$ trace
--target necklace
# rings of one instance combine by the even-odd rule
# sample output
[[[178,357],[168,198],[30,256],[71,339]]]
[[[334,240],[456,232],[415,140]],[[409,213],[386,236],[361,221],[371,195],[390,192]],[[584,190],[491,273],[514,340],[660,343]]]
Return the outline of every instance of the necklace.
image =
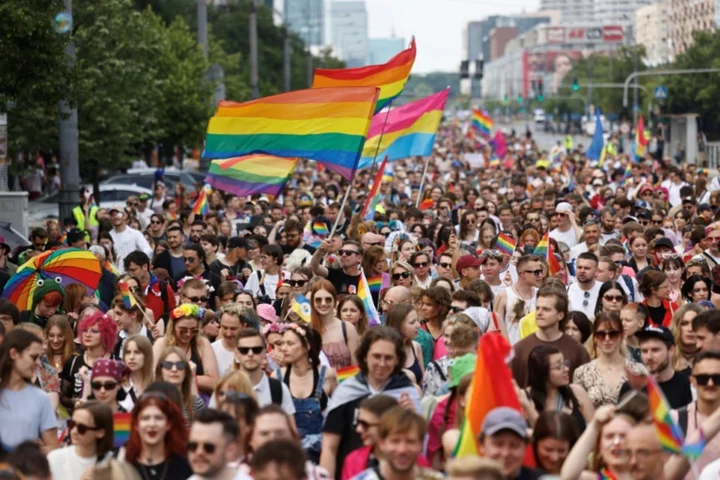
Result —
[[[164,480],[167,474],[168,467],[170,461],[166,460],[161,463],[153,465],[145,465],[139,462],[141,476],[143,477],[143,480]],[[160,475],[158,475],[158,470],[161,465],[163,466],[162,470]]]

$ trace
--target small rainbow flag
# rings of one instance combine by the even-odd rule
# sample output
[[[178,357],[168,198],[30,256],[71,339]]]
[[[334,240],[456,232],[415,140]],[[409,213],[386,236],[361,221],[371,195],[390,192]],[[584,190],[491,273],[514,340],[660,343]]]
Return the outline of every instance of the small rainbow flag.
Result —
[[[338,369],[337,370],[338,383],[341,383],[346,380],[353,377],[360,372],[359,366],[352,365]]]
[[[384,64],[356,68],[336,69],[315,69],[312,88],[337,87],[379,87],[379,94],[374,114],[380,111],[401,94],[408,79],[416,57],[416,45],[413,37],[408,49],[404,50],[396,55]]]
[[[127,442],[129,438],[130,432],[132,414],[127,412],[125,413],[116,413],[113,415],[114,437],[113,446],[117,448],[124,446]]]
[[[548,268],[548,272],[549,276],[555,276],[558,272],[562,271],[562,266],[555,253],[552,248],[552,245],[548,244],[547,257]]]
[[[209,212],[208,190],[210,186],[206,184],[200,191],[195,202],[193,206],[192,213],[196,215],[205,215]]]
[[[138,305],[136,300],[130,289],[129,285],[125,281],[121,280],[118,283],[118,287],[121,294],[122,295],[125,308],[129,310]]]
[[[435,204],[433,200],[429,198],[427,199],[426,199],[421,202],[420,203],[418,207],[421,210],[430,210],[434,208]]]
[[[374,304],[365,274],[361,270],[361,275],[358,287],[357,295],[363,302],[369,326],[381,325],[380,317]]]
[[[368,286],[370,290],[371,293],[379,293],[382,287],[382,275],[376,275],[378,276],[374,276],[367,279]]]
[[[497,156],[493,156],[490,160],[489,165],[492,168],[499,168],[500,166],[500,160]]]
[[[62,244],[63,245],[67,245],[67,235],[66,233],[62,233],[58,239],[58,243]]]
[[[560,162],[561,161],[562,153],[562,149],[560,146],[556,145],[551,149],[550,154],[550,159],[552,164],[555,164]]]
[[[386,154],[377,172],[370,191],[360,214],[362,219],[368,221],[373,220],[377,205],[379,204],[379,199],[378,192],[381,184],[384,178],[384,170],[387,163],[388,157]]]
[[[603,468],[599,473],[599,476],[600,480],[617,480],[617,476],[607,468]]]
[[[312,225],[312,229],[315,234],[321,236],[326,236],[330,233],[325,223],[320,221],[314,221]]]
[[[489,136],[492,129],[494,125],[492,118],[486,113],[478,109],[473,109],[472,122],[473,128],[479,132],[485,135]]]
[[[310,302],[303,294],[298,294],[295,298],[292,306],[290,310],[296,313],[300,318],[302,320],[307,323],[311,323],[311,309]]]
[[[643,159],[646,153],[646,148],[649,142],[645,135],[644,126],[644,121],[642,115],[640,115],[637,122],[635,142],[635,147],[634,151],[635,161],[637,162]]]
[[[508,255],[512,256],[516,248],[517,244],[516,240],[511,237],[503,232],[501,232],[498,236],[496,243],[496,249]]]
[[[533,253],[534,255],[541,256],[545,257],[548,253],[549,239],[549,232],[546,232],[543,236],[541,240],[537,245]]]

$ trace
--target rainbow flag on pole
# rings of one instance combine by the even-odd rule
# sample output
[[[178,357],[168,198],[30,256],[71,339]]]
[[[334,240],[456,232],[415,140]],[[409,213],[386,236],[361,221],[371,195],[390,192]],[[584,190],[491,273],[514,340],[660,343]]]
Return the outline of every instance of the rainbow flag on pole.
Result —
[[[338,378],[338,383],[341,383],[346,380],[353,377],[353,376],[357,375],[360,371],[359,367],[352,365],[337,369],[336,373]]]
[[[373,326],[381,324],[379,315],[373,301],[366,277],[363,271],[361,271],[361,277],[358,286],[357,296],[361,299],[365,308],[365,312],[368,319],[369,326]]]
[[[636,130],[635,144],[634,153],[636,162],[640,161],[645,156],[646,152],[646,148],[649,142],[645,135],[644,126],[644,120],[641,114],[638,119]]]
[[[546,232],[538,244],[533,252],[533,255],[540,256],[546,256],[548,252],[549,242],[549,232]]]
[[[367,221],[374,219],[375,210],[379,202],[378,190],[383,181],[385,173],[384,171],[388,158],[386,154],[376,174],[372,187],[361,212],[361,218]]]
[[[122,296],[125,308],[129,310],[138,305],[136,300],[130,289],[129,285],[123,280],[119,280],[117,284],[120,292]]]
[[[209,210],[209,202],[208,198],[209,194],[209,190],[211,189],[210,185],[205,184],[198,194],[195,202],[193,206],[192,213],[196,215],[206,215]]]
[[[496,249],[508,255],[512,256],[516,248],[517,243],[516,240],[511,237],[503,232],[501,232],[498,236],[496,243]]]
[[[485,112],[478,109],[473,109],[472,121],[472,125],[475,130],[482,134],[489,136],[494,125],[492,118]]]
[[[298,160],[259,154],[221,160],[213,160],[205,180],[206,183],[220,190],[235,194],[241,197],[264,193],[276,196],[280,194],[283,188],[296,166]]]
[[[130,434],[132,414],[127,412],[123,413],[115,413],[113,416],[113,426],[114,430],[113,445],[116,448],[123,447],[127,443]]]
[[[379,96],[374,110],[376,114],[401,94],[408,79],[416,57],[416,45],[413,37],[409,48],[397,54],[385,64],[355,68],[339,69],[315,69],[313,84],[313,89],[328,87],[380,87]]]
[[[371,166],[376,156],[386,155],[391,162],[414,156],[426,156],[431,154],[435,142],[435,138],[442,116],[445,104],[449,93],[449,88],[440,92],[412,102],[392,110],[387,114],[379,114],[374,116],[369,130],[367,140],[364,146],[358,168],[365,168]]]
[[[210,119],[207,132],[204,155],[208,159],[225,159],[254,154],[263,154],[286,158],[305,158],[319,162],[348,180],[352,179],[365,141],[380,90],[376,87],[343,87],[301,90],[276,95],[242,103],[224,101],[219,103],[215,116]]]

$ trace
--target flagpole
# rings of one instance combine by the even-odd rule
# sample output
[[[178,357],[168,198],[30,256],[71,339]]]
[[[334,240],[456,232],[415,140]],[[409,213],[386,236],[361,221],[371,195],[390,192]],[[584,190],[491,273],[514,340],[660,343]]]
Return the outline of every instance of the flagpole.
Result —
[[[429,162],[430,156],[426,156],[426,159],[424,167],[418,194],[415,207],[417,208],[418,207],[421,200],[422,194],[424,187],[425,179],[428,166]]]
[[[349,181],[349,183],[342,202],[339,211],[338,216],[337,214],[336,219],[329,236],[328,235],[328,239],[332,238],[339,224],[341,216],[342,216],[346,205],[347,200],[349,196],[349,193],[352,187],[352,181]]]
[[[393,101],[392,100],[388,103],[387,108],[386,114],[381,132],[379,138],[378,143],[371,168],[370,177],[372,178],[375,172],[374,172],[376,161],[380,148],[384,133],[384,130],[386,126]]]

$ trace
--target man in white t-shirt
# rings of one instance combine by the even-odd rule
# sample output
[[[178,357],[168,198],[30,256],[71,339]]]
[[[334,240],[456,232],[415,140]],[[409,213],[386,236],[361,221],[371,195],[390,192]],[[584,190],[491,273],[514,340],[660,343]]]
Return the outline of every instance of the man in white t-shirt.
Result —
[[[254,297],[259,298],[268,298],[274,301],[276,298],[276,290],[279,283],[283,277],[283,272],[281,268],[284,258],[282,248],[276,244],[263,246],[260,257],[262,269],[253,272],[250,276],[245,286],[248,290],[252,291]]]
[[[571,249],[578,244],[578,240],[581,235],[581,230],[577,225],[574,212],[570,203],[565,202],[561,202],[555,207],[555,212],[559,219],[558,226],[549,233],[550,237],[555,239],[558,242],[563,242]]]
[[[150,257],[152,257],[153,253],[152,249],[142,233],[127,225],[127,215],[123,208],[114,208],[110,212],[109,211],[114,229],[109,232],[113,240],[116,256],[115,263],[120,273],[124,273],[124,258],[130,253],[136,250],[142,251]]]
[[[596,280],[596,273],[598,265],[598,258],[592,253],[586,252],[579,255],[576,264],[576,282],[570,285],[568,289],[568,295],[570,303],[570,311],[580,311],[584,313],[592,320],[595,316],[595,308],[600,288],[602,284]]]
[[[221,314],[219,324],[220,326],[218,339],[214,342],[211,345],[216,357],[220,376],[230,371],[234,360],[238,342],[238,336],[241,328],[243,328],[241,317],[242,317],[242,307],[238,304],[231,303],[221,308]]]
[[[720,264],[720,222],[715,222],[705,228],[706,237],[709,247],[702,253],[692,258],[705,261],[711,269],[716,265]]]
[[[600,236],[600,227],[598,222],[594,219],[590,217],[583,226],[583,235],[584,241],[571,248],[570,255],[571,260],[576,259],[581,253],[588,252],[592,246],[598,244]]]

